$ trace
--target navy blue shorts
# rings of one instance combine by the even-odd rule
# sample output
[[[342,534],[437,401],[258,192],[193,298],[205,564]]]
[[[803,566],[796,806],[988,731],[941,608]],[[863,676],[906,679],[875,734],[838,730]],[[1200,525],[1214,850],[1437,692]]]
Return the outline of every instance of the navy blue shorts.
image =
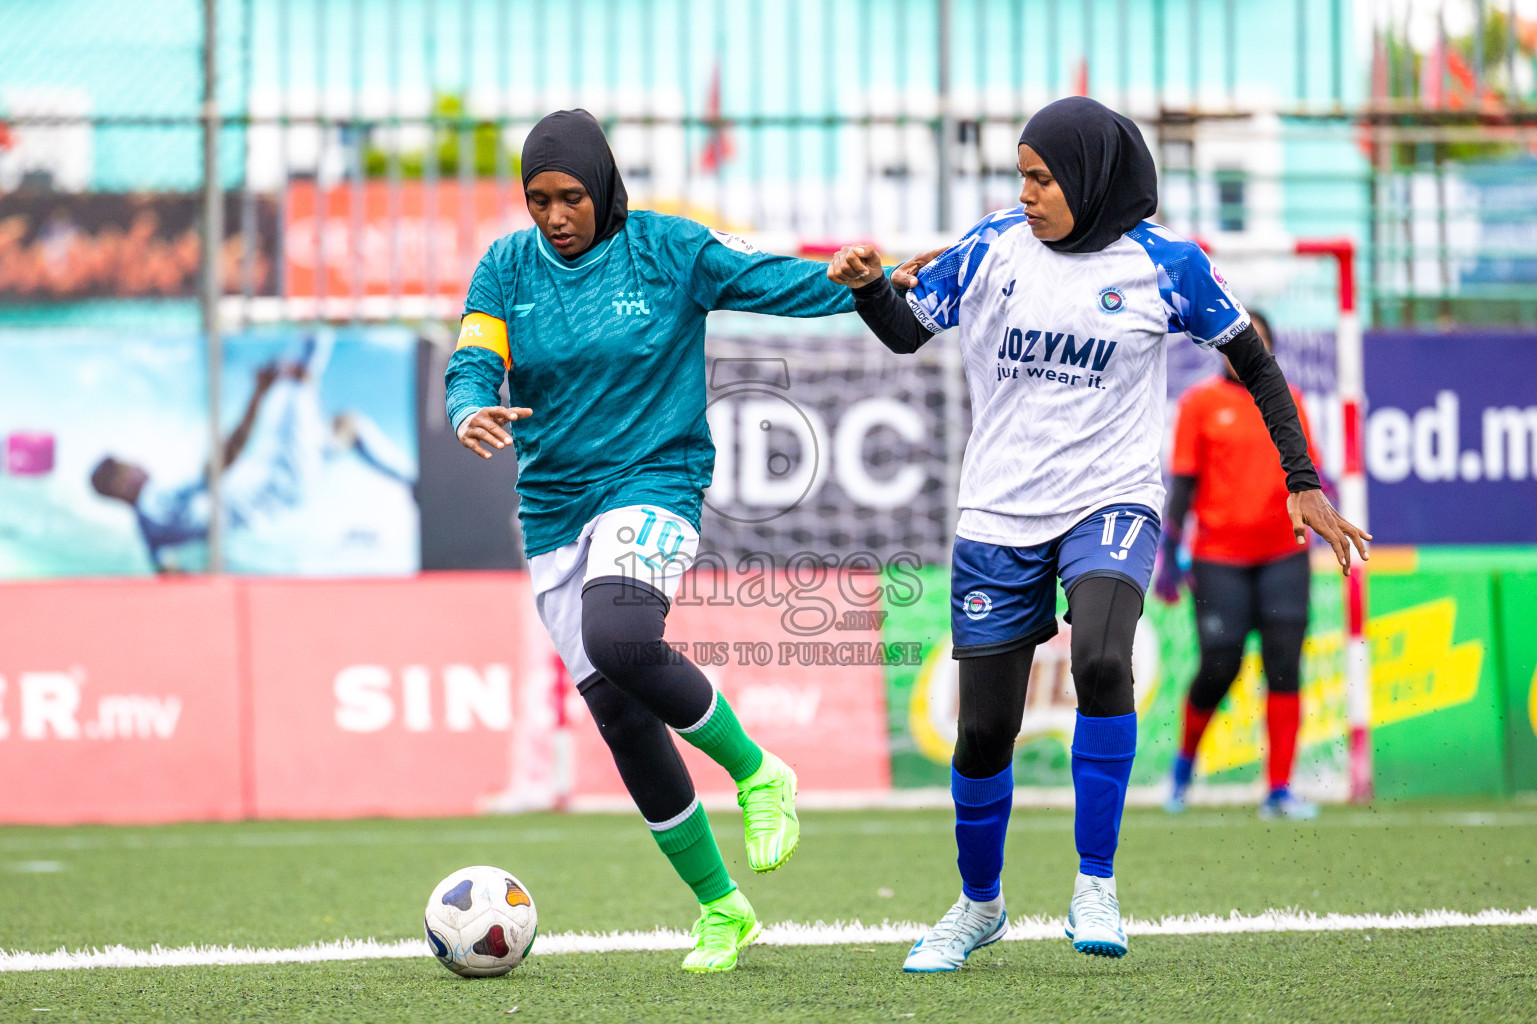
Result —
[[[957,537],[954,547],[952,567],[952,632],[954,657],[961,658],[999,654],[1044,641],[1056,634],[1056,578],[1069,596],[1078,582],[1092,577],[1110,577],[1127,581],[1144,594],[1151,578],[1161,527],[1159,516],[1145,506],[1124,503],[1099,510],[1056,539],[1028,547],[1006,547]]]

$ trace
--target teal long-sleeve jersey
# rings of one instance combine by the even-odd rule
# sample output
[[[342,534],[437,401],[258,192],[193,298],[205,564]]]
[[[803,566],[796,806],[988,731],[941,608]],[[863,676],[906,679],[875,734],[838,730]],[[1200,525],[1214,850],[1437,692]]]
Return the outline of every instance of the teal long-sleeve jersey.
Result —
[[[621,231],[571,262],[556,254],[535,227],[495,241],[474,271],[464,309],[459,344],[445,372],[447,414],[455,430],[478,409],[499,404],[499,388],[505,374],[513,405],[532,408],[532,417],[511,424],[519,470],[517,486],[526,553],[530,558],[575,540],[586,523],[606,510],[637,504],[658,504],[699,526],[703,491],[712,479],[715,452],[706,421],[705,319],[709,310],[731,309],[804,318],[853,311],[851,291],[828,280],[822,263],[758,252],[742,240],[684,218],[633,210]]]

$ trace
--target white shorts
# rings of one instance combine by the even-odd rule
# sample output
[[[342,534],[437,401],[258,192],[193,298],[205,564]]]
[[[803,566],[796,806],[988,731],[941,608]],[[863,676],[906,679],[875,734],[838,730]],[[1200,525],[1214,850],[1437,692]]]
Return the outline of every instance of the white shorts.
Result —
[[[585,524],[577,540],[529,559],[529,570],[537,611],[573,682],[581,683],[597,672],[585,653],[582,635],[582,590],[589,580],[619,576],[648,585],[671,601],[683,575],[692,565],[700,543],[697,531],[683,518],[658,506],[636,505],[607,511]]]

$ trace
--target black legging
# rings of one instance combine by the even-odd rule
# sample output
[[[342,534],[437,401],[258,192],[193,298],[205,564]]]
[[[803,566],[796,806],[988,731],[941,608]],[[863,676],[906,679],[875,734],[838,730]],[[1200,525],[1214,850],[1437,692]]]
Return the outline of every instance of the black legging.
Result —
[[[1131,713],[1136,709],[1130,658],[1136,625],[1144,606],[1139,590],[1123,580],[1110,577],[1095,577],[1079,582],[1069,595],[1069,614],[1072,622],[1071,666],[1080,712],[1087,717],[1113,717]],[[960,685],[957,742],[953,761],[956,772],[967,778],[989,778],[999,773],[1012,762],[1014,744],[1022,721],[1034,644],[1005,653],[961,659],[959,667]]]
[[[670,646],[663,638],[669,601],[652,587],[617,577],[604,577],[587,583],[582,594],[582,630],[585,653],[599,673],[650,710],[659,719],[678,730],[693,726],[707,713],[714,697],[713,687],[684,652]]]
[[[668,601],[651,587],[617,578],[594,579],[583,590],[583,637],[585,653],[599,672],[578,686],[629,792],[647,822],[665,822],[687,809],[696,793],[668,727],[685,728],[695,724],[710,710],[714,688],[693,663],[663,640]]]
[[[1239,672],[1248,634],[1258,630],[1268,691],[1282,694],[1299,692],[1301,654],[1307,627],[1310,570],[1306,551],[1255,566],[1238,566],[1199,560],[1192,565],[1192,588],[1201,660],[1189,694],[1190,704],[1202,711],[1216,709]]]
[[[1297,693],[1300,688],[1300,661],[1307,628],[1306,622],[1271,622],[1259,624],[1262,662],[1268,691],[1276,693]],[[1204,711],[1215,709],[1239,673],[1244,652],[1244,646],[1202,646],[1199,668],[1189,691],[1189,701],[1195,707]]]
[[[692,782],[667,726],[641,703],[601,676],[594,675],[583,681],[579,689],[605,742],[610,750],[625,786],[645,819],[654,824],[668,821],[686,810],[694,800],[695,792]]]

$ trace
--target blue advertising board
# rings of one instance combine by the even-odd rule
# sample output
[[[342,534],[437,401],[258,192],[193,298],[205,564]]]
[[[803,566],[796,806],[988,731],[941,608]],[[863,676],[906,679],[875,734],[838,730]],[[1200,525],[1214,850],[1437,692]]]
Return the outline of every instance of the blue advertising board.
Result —
[[[1368,332],[1364,345],[1368,408],[1365,443],[1371,530],[1378,543],[1403,544],[1537,543],[1537,334],[1513,332],[1414,333]]]

